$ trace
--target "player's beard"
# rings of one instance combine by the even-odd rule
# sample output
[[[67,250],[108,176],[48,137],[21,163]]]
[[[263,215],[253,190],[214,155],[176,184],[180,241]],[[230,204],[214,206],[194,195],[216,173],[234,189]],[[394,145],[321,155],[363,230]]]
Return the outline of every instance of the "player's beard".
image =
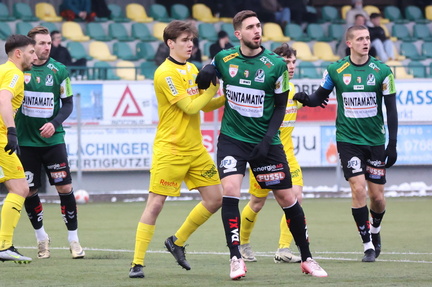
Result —
[[[261,41],[258,42],[258,43],[251,41],[244,41],[244,45],[250,49],[252,50],[257,49],[261,47]]]
[[[38,55],[38,60],[41,61],[47,61],[49,58],[49,53],[47,54],[42,54]]]
[[[22,70],[24,71],[28,71],[32,69],[33,65],[32,61],[30,61],[28,57],[25,57],[23,62],[22,65]]]
[[[33,65],[32,63],[25,63],[22,67],[23,71],[30,71],[32,69]]]

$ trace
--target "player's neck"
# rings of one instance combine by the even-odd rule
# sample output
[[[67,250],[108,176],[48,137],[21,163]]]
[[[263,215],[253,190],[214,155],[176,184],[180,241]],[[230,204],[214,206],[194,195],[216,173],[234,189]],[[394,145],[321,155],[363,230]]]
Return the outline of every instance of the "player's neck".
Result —
[[[253,57],[257,55],[262,52],[262,48],[261,46],[257,48],[253,49],[250,48],[245,45],[242,45],[240,46],[241,54],[248,57]]]
[[[185,58],[180,56],[176,54],[170,54],[168,58],[173,62],[177,64],[185,64],[188,59],[189,58]]]
[[[48,60],[49,59],[42,60],[39,59],[35,60],[33,64],[39,66],[44,65]]]
[[[350,58],[351,62],[355,64],[356,65],[361,65],[365,64],[368,60],[369,59],[369,55],[363,55],[351,53]]]

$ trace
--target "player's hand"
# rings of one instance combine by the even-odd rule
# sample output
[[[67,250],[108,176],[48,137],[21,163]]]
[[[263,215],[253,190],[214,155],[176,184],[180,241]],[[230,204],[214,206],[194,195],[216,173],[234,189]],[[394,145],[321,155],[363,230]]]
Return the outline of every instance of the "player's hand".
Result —
[[[397,142],[396,140],[389,140],[389,142],[385,151],[386,160],[386,164],[385,167],[388,168],[394,165],[397,159],[397,152],[396,148]]]
[[[328,104],[329,98],[328,97],[325,99],[324,100],[320,105],[321,108],[326,108],[326,107]]]
[[[272,139],[271,137],[265,136],[261,142],[256,145],[252,151],[250,158],[251,161],[261,161],[266,159],[270,146]]]
[[[215,65],[209,64],[205,66],[204,66],[198,74],[195,81],[198,85],[199,90],[200,89],[207,89],[210,85],[210,81],[214,85],[216,85],[217,81],[217,77]]]
[[[55,128],[53,123],[49,122],[47,123],[45,123],[40,129],[39,128],[41,137],[46,138],[50,138],[55,132]]]
[[[5,147],[4,148],[5,152],[8,152],[9,154],[10,155],[16,151],[18,155],[20,153],[17,136],[16,128],[14,127],[8,127],[7,130],[7,143]]]
[[[294,95],[293,100],[296,100],[301,103],[305,106],[308,106],[308,104],[310,101],[309,96],[304,92],[299,92]]]

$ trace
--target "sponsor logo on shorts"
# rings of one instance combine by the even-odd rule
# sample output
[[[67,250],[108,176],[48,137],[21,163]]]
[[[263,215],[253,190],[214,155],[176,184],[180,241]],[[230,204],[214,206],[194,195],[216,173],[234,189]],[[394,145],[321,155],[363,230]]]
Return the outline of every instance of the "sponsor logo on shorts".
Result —
[[[276,165],[270,165],[264,166],[253,168],[253,172],[258,172],[271,171],[275,171],[283,169],[283,165],[284,164],[280,163]]]
[[[381,168],[376,168],[369,166],[366,167],[366,172],[368,173],[370,178],[375,179],[379,179],[385,175],[385,170]]]
[[[212,166],[208,166],[202,171],[201,175],[205,178],[210,179],[214,177],[216,174],[217,176],[217,170],[215,166],[216,165],[210,165]]]
[[[68,177],[67,176],[67,173],[64,171],[59,171],[55,172],[51,172],[50,175],[52,179],[53,179],[55,183],[62,182],[64,178]]]
[[[160,183],[160,185],[167,187],[173,187],[177,188],[178,187],[178,183],[173,181],[167,181],[163,179],[161,179],[159,183]]]
[[[58,170],[66,168],[66,163],[64,163],[56,164],[58,163],[47,166],[48,169],[51,170]]]
[[[300,171],[302,171],[298,168],[299,169],[291,170],[290,169],[291,177],[294,178],[299,177],[300,175]]]
[[[353,157],[348,161],[347,166],[347,168],[351,168],[353,173],[361,172],[362,171],[361,164],[361,160],[357,157]]]
[[[220,168],[224,168],[223,172],[225,173],[234,172],[232,171],[237,171],[236,164],[237,164],[237,160],[234,157],[230,156],[226,156],[220,163]]]
[[[265,182],[266,185],[274,185],[280,183],[285,177],[285,173],[283,172],[274,172],[276,173],[262,174],[258,174],[256,177],[257,182]]]
[[[386,164],[378,160],[373,160],[375,161],[368,160],[368,163],[374,167],[382,167]]]
[[[25,173],[26,179],[28,183],[29,187],[33,187],[34,185],[34,173],[30,172],[31,171],[26,171]]]

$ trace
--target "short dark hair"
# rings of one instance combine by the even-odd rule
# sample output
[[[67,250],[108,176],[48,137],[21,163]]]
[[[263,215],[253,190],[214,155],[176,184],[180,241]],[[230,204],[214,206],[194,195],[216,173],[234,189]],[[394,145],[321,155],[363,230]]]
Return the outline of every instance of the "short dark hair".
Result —
[[[51,31],[50,35],[52,39],[53,37],[54,36],[58,34],[62,34],[57,30],[52,30],[54,31]]]
[[[370,19],[374,19],[380,17],[381,17],[383,16],[379,13],[371,13],[370,18]]]
[[[241,28],[242,22],[246,19],[250,17],[257,17],[257,15],[254,11],[250,10],[243,10],[239,12],[233,17],[233,22],[234,30],[238,30]]]
[[[279,46],[273,50],[273,52],[280,56],[289,58],[293,55],[296,56],[297,52],[296,50],[291,47],[286,43],[284,43],[280,46]]]
[[[173,20],[166,26],[163,33],[163,38],[166,45],[168,40],[174,40],[178,37],[183,33],[187,33],[191,34],[195,39],[198,35],[198,32],[196,27],[195,24],[188,21],[174,20]]]
[[[226,31],[222,30],[218,32],[218,39],[220,39],[224,38],[228,36],[228,33]]]
[[[40,34],[49,35],[49,29],[43,26],[37,26],[33,28],[28,32],[27,36],[33,39],[35,38],[35,35]]]
[[[7,39],[5,43],[5,51],[8,56],[12,52],[17,49],[19,49],[25,47],[29,45],[35,45],[35,41],[31,38],[25,35],[17,34],[11,34]]]

